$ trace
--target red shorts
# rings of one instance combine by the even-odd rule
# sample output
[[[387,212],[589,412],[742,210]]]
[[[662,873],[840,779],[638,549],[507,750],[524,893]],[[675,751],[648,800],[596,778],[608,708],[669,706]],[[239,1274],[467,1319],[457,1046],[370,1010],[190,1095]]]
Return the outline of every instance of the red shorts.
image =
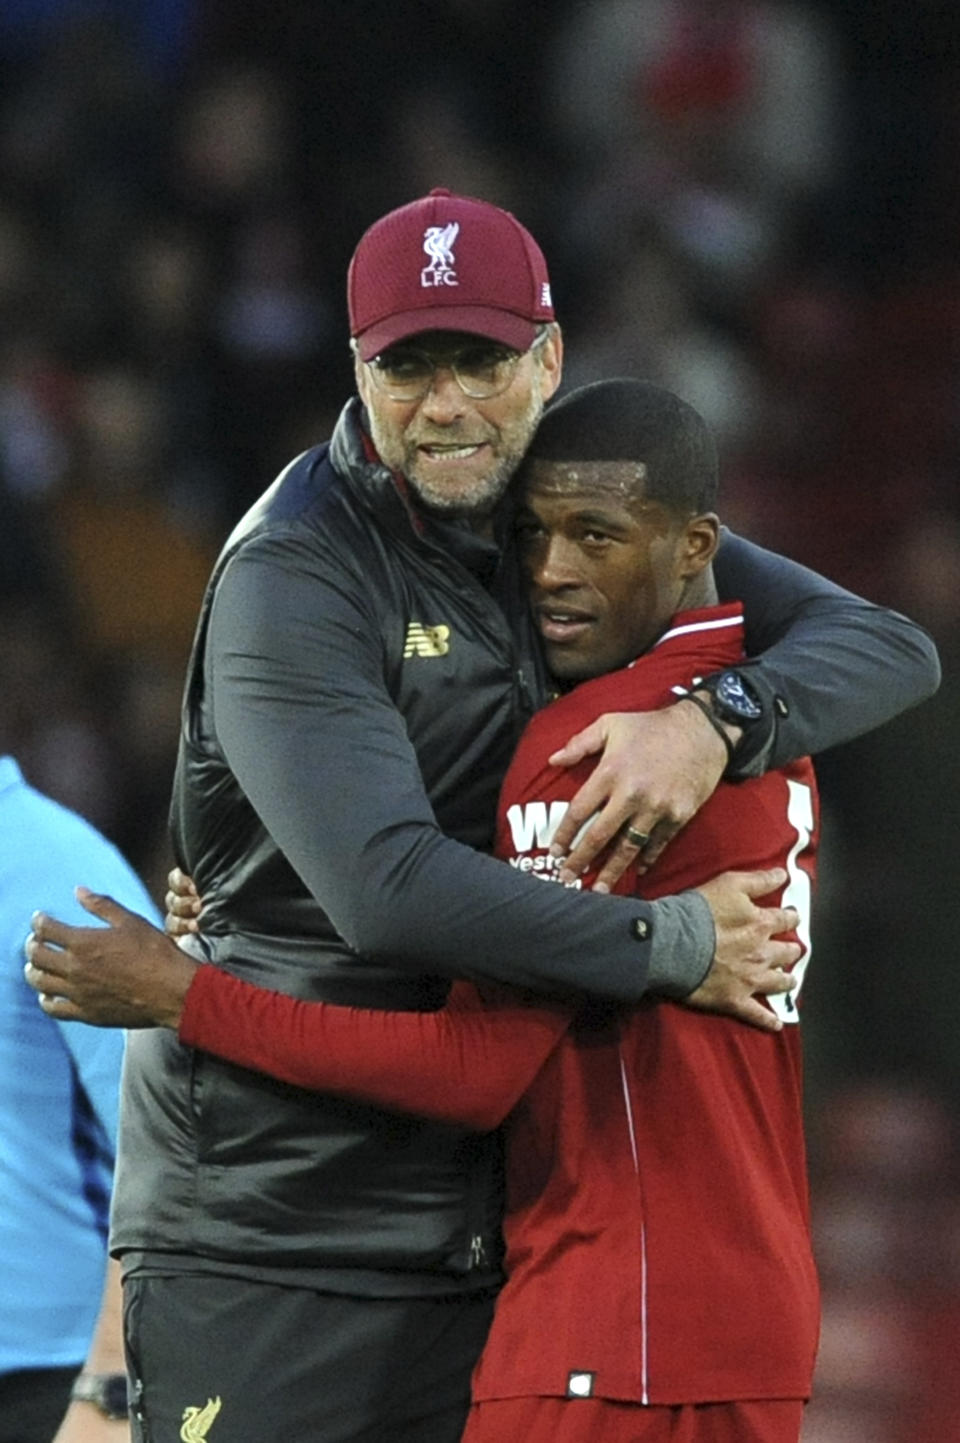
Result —
[[[597,1399],[568,1399],[553,1397],[518,1398],[473,1403],[461,1443],[501,1443],[520,1438],[526,1443],[799,1443],[805,1404],[800,1400],[755,1401],[673,1406],[648,1406]]]

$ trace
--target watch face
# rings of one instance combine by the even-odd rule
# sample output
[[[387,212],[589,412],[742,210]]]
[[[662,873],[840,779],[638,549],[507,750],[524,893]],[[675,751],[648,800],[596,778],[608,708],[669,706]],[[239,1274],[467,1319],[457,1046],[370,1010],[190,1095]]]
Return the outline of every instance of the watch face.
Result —
[[[747,689],[737,672],[725,672],[716,682],[714,692],[717,702],[730,713],[732,718],[748,721],[760,719],[763,709]]]
[[[128,1401],[127,1379],[125,1375],[114,1375],[104,1379],[102,1389],[102,1405],[105,1411],[116,1417],[127,1417]]]
[[[113,1420],[120,1420],[128,1418],[128,1398],[127,1377],[125,1373],[107,1374],[91,1374],[81,1373],[74,1382],[70,1397],[76,1400],[90,1403],[97,1407],[104,1416]]]

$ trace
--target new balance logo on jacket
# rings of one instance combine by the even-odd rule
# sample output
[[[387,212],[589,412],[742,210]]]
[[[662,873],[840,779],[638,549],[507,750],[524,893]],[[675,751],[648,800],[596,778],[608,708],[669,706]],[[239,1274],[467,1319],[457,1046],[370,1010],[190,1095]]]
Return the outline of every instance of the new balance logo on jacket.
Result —
[[[415,657],[426,658],[446,655],[450,649],[450,627],[445,624],[427,626],[419,622],[411,622],[408,626],[403,654],[404,659]]]

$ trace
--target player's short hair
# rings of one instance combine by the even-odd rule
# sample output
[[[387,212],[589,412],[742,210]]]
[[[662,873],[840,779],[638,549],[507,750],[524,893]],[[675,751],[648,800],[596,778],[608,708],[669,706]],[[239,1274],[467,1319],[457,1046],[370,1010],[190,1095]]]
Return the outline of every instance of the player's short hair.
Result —
[[[547,407],[526,454],[527,460],[580,461],[640,461],[646,466],[645,498],[660,502],[673,511],[698,514],[715,508],[718,486],[718,461],[716,445],[706,423],[693,407],[665,388],[637,379],[621,378],[597,381],[569,392]]]

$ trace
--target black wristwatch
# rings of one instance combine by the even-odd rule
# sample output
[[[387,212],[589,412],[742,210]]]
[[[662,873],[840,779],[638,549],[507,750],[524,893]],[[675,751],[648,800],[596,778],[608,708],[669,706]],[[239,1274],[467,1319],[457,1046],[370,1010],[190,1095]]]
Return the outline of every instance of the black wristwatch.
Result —
[[[709,676],[695,686],[695,691],[708,693],[713,714],[719,721],[739,727],[745,732],[762,719],[764,714],[759,698],[747,679],[737,670],[726,670]]]
[[[95,1405],[104,1416],[111,1420],[126,1420],[128,1416],[128,1396],[127,1375],[123,1373],[80,1373],[74,1382],[71,1392],[71,1400],[89,1402]]]

